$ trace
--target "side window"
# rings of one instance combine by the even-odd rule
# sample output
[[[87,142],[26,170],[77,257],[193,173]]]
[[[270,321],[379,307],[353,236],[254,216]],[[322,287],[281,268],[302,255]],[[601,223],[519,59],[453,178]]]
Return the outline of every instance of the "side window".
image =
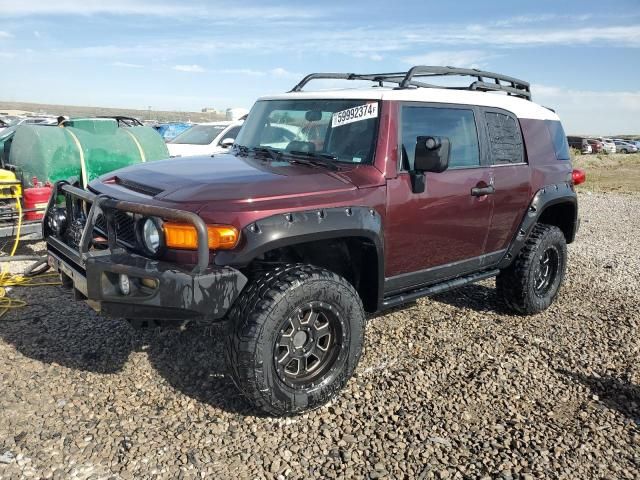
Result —
[[[449,168],[466,168],[480,166],[480,160],[477,129],[473,110],[457,108],[424,107],[416,106],[402,106],[402,146],[403,168],[407,170],[413,170],[417,136],[442,136],[448,138],[451,146]]]
[[[222,137],[219,142],[220,145],[224,139],[231,138],[235,140],[235,139],[239,132],[241,127],[239,125],[228,130]]]
[[[569,148],[566,136],[560,121],[545,120],[548,129],[552,140],[554,145],[554,149],[558,160],[569,160],[570,158]]]
[[[484,114],[489,138],[491,153],[491,164],[501,164],[520,163],[524,162],[523,142],[519,126],[515,119],[509,115],[493,112],[485,112]]]

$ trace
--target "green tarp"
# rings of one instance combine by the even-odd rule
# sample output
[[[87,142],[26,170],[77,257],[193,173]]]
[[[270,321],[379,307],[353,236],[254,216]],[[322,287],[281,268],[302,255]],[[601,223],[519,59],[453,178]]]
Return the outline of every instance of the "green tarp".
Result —
[[[29,125],[20,126],[16,131],[12,141],[9,158],[9,163],[19,168],[28,183],[34,175],[40,181],[48,181],[53,182],[74,177],[79,179],[83,184],[111,171],[130,165],[142,162],[169,158],[167,147],[159,134],[153,128],[144,126],[130,127],[119,127],[114,119],[75,119],[65,123],[65,128],[49,126]]]

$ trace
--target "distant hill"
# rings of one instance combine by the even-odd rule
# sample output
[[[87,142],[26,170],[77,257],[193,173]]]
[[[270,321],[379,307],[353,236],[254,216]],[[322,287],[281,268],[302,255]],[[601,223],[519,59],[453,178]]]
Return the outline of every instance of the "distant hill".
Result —
[[[144,110],[125,108],[101,107],[79,106],[44,104],[21,102],[14,102],[0,101],[0,110],[22,110],[32,112],[35,114],[49,114],[57,116],[62,115],[72,117],[97,116],[104,115],[117,115],[134,117],[143,120],[157,120],[162,122],[171,121],[182,121],[203,122],[221,120],[225,119],[225,114],[194,112],[188,112]]]

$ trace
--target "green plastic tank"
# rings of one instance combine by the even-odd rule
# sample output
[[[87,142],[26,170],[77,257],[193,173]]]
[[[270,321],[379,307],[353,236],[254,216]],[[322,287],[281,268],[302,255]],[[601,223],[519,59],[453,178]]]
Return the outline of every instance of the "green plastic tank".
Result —
[[[40,181],[48,181],[53,182],[74,177],[79,179],[83,185],[99,176],[132,164],[169,158],[168,150],[162,138],[153,128],[144,126],[128,127],[118,127],[116,120],[112,119],[88,118],[90,119],[75,119],[65,122],[65,127],[60,127],[33,125],[23,125],[16,130],[12,143],[9,158],[9,163],[19,168],[28,182],[35,176]]]

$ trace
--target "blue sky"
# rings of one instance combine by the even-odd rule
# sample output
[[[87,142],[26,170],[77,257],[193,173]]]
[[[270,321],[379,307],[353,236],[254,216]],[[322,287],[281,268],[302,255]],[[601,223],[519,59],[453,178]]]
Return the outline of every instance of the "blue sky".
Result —
[[[535,101],[557,109],[568,131],[587,133],[640,133],[640,7],[638,0],[582,1],[573,0],[524,2],[504,1],[378,1],[268,2],[242,2],[143,0],[0,0],[0,99],[65,104],[187,110],[199,110],[204,107],[250,107],[257,96],[289,90],[304,74],[314,71],[344,71],[367,72],[404,70],[414,64],[473,66],[530,80]]]

